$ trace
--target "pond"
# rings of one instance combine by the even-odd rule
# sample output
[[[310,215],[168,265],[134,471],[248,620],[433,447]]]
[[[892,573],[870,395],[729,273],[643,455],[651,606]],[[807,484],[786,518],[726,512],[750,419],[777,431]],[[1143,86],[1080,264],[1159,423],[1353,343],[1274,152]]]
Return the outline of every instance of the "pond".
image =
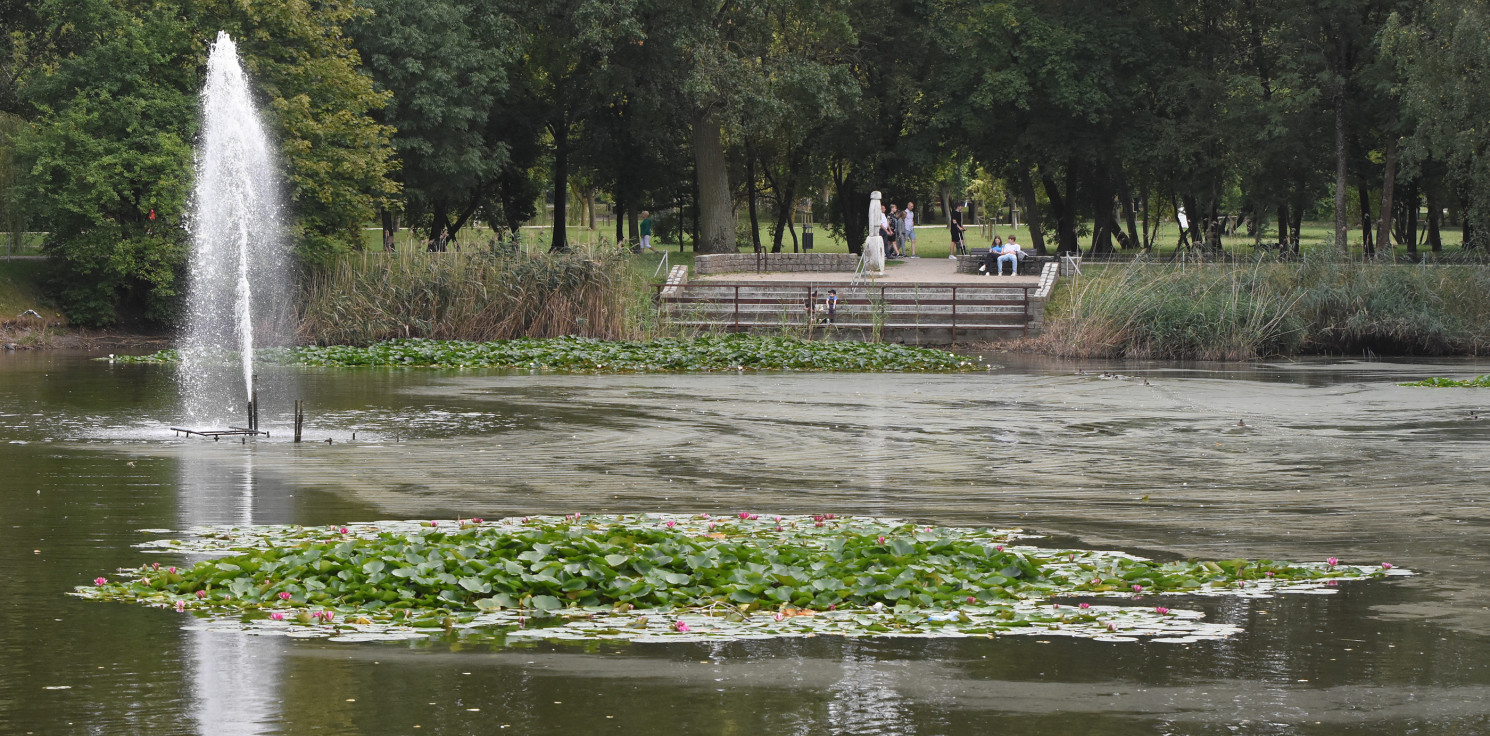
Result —
[[[449,733],[734,732],[934,734],[1474,733],[1490,729],[1490,483],[1490,390],[1397,387],[1398,381],[1486,374],[1486,364],[1331,361],[1245,365],[1071,364],[989,355],[1000,368],[978,375],[800,374],[561,376],[484,371],[277,369],[264,375],[262,422],[274,435],[251,443],[175,438],[176,394],[170,366],[104,364],[77,353],[0,354],[0,733]],[[171,531],[204,524],[337,524],[384,520],[584,513],[738,513],[892,516],[940,526],[1024,528],[1036,544],[1120,550],[1149,557],[1394,563],[1417,576],[1341,584],[1333,595],[1165,599],[1241,630],[1228,638],[1180,643],[1099,641],[1061,636],[1001,636],[989,639],[857,639],[833,637],[675,643],[472,643],[449,639],[351,643],[199,630],[190,614],[67,596],[97,575],[160,558],[135,547]],[[291,399],[307,400],[306,443],[288,442]]]

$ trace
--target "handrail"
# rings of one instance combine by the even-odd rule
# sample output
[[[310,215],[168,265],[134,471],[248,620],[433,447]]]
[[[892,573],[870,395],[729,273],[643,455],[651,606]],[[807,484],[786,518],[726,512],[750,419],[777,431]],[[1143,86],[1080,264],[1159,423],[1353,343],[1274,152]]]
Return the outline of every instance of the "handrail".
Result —
[[[659,274],[663,273],[668,266],[669,262],[670,253],[666,251],[662,251],[662,259],[661,259],[656,270],[654,270],[653,279],[657,278]]]

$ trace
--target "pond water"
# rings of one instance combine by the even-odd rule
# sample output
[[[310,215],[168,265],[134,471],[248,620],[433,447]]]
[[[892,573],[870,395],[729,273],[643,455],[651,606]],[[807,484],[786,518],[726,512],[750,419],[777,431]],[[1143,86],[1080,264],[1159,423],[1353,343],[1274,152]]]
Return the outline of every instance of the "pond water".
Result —
[[[1490,373],[1485,363],[1304,362],[1255,365],[1070,365],[991,355],[1000,370],[965,376],[823,375],[556,376],[485,372],[287,369],[265,377],[263,423],[274,436],[247,444],[174,438],[176,394],[169,367],[97,363],[75,353],[0,354],[0,733],[511,733],[1074,734],[1454,734],[1490,732],[1490,390],[1399,388],[1396,381]],[[1341,584],[1337,595],[1286,595],[1268,599],[1165,598],[1244,631],[1228,639],[1177,644],[1028,636],[972,640],[819,638],[715,643],[463,645],[457,642],[343,643],[188,630],[189,614],[71,598],[71,587],[151,559],[133,545],[160,536],[142,531],[225,523],[325,524],[390,519],[645,511],[730,513],[741,511],[895,516],[937,525],[1023,527],[1053,544],[1115,549],[1152,556],[1392,563],[1421,573],[1415,577]],[[306,443],[288,443],[289,400],[308,400]]]

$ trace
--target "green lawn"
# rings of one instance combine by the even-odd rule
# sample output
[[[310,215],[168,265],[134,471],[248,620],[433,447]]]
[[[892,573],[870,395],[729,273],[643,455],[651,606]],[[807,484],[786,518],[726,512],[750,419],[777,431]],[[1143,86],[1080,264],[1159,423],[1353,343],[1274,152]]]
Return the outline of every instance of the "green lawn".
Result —
[[[0,260],[0,321],[13,319],[28,309],[34,310],[49,319],[57,319],[62,317],[45,297],[40,284],[46,264],[38,260]]]

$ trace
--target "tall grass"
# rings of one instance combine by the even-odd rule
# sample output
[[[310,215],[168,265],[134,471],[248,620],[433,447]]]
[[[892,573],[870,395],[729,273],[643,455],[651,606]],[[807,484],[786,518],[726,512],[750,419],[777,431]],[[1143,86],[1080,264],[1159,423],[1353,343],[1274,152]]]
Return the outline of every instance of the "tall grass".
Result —
[[[1256,262],[1249,264],[1161,264],[1139,261],[1073,283],[1042,336],[1031,342],[1032,348],[1065,357],[1117,357],[1218,360],[1243,360],[1304,353],[1425,355],[1482,354],[1490,344],[1490,266],[1478,265],[1428,267],[1350,262],[1316,254],[1296,263]]]
[[[306,343],[363,345],[395,337],[422,337],[438,339],[486,340],[573,335],[611,339],[635,339],[647,331],[653,313],[650,289],[618,249],[581,247],[567,254],[539,254],[494,250],[478,253],[368,253],[349,256],[307,280],[298,335]]]

